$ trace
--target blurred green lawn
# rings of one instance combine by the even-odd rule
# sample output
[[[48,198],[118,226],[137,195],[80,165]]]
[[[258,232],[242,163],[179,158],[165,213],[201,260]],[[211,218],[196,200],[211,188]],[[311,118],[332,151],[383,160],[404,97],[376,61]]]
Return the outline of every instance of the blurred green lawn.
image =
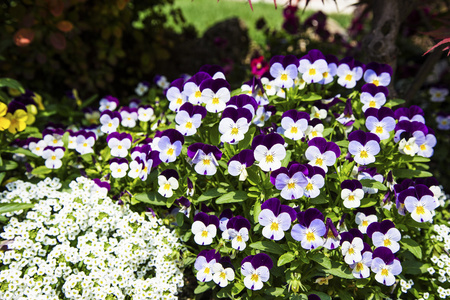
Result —
[[[283,6],[279,4],[276,10],[273,3],[253,3],[253,11],[251,10],[247,0],[221,0],[218,2],[215,0],[175,0],[173,7],[180,8],[185,18],[187,24],[192,24],[201,35],[210,27],[216,23],[231,17],[238,17],[244,21],[249,30],[249,34],[250,38],[259,44],[264,44],[264,35],[255,28],[256,21],[263,16],[269,27],[275,29],[281,29],[283,19],[282,14]],[[351,15],[339,14],[330,14],[329,17],[335,19],[343,28],[347,28],[351,21]],[[306,10],[303,15],[300,7],[298,14],[301,23],[315,11]],[[180,26],[175,24],[172,20],[166,25],[172,26],[180,32]]]

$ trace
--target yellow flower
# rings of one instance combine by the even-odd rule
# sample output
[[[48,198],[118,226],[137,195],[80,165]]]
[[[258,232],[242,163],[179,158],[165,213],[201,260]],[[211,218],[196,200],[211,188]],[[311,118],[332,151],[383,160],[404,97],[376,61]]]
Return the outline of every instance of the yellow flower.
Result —
[[[35,102],[37,103],[39,111],[40,110],[45,110],[45,108],[42,101],[42,97],[38,94],[34,92],[34,96],[32,97]]]
[[[29,125],[33,124],[35,121],[35,114],[36,116],[38,112],[36,106],[32,104],[29,104],[26,106],[28,118],[27,119],[26,124]]]
[[[6,114],[6,118],[10,120],[11,123],[8,129],[9,132],[13,134],[22,131],[26,128],[26,122],[28,118],[28,115],[26,111],[21,109],[17,109],[14,113],[15,114],[8,113]]]
[[[7,113],[7,105],[1,102],[0,103],[0,131],[4,131],[4,130],[8,129],[11,123],[9,119],[5,117],[4,117]]]

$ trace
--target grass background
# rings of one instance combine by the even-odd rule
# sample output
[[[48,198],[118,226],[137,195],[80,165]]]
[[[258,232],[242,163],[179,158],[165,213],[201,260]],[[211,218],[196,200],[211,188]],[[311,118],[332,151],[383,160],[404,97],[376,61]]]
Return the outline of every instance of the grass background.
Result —
[[[244,21],[249,31],[250,39],[261,45],[264,44],[264,37],[263,33],[257,30],[255,26],[258,19],[263,17],[268,25],[272,29],[281,29],[283,21],[283,5],[278,4],[276,10],[273,3],[265,3],[261,2],[253,3],[253,11],[251,10],[247,0],[175,0],[174,7],[180,8],[187,23],[193,25],[201,36],[207,29],[216,23],[232,17],[238,17]],[[332,18],[344,28],[348,27],[351,21],[351,15],[333,13],[327,16]],[[307,10],[303,11],[300,7],[298,14],[301,23],[316,11]],[[167,25],[174,27],[177,31],[181,31],[181,27],[170,20]],[[145,12],[143,12],[141,18],[145,16]],[[139,21],[135,25],[139,27]]]

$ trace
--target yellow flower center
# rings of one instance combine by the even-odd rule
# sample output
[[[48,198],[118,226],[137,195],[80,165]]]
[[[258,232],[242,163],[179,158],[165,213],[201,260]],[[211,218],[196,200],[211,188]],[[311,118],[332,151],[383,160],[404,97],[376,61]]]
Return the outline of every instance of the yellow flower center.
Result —
[[[405,148],[407,150],[411,150],[411,146],[410,145],[406,145]]]
[[[210,159],[206,158],[204,159],[203,160],[203,164],[206,165],[210,165],[211,162]]]
[[[349,248],[348,253],[349,254],[351,255],[355,253],[355,252],[354,248]]]
[[[259,275],[254,273],[254,274],[251,275],[251,279],[252,281],[257,282],[259,279]]]
[[[87,147],[88,145],[89,144],[85,143],[84,142],[83,147]]]
[[[212,104],[219,104],[219,98],[215,97],[213,97],[212,102]]]
[[[355,199],[354,195],[349,195],[348,200],[350,201],[354,201]]]
[[[114,125],[111,123],[112,122],[108,123],[108,127],[112,127]]]
[[[425,213],[425,210],[423,206],[417,206],[416,209],[416,213],[419,215],[421,215]]]
[[[266,85],[266,90],[269,90],[273,87],[271,85]]]
[[[317,112],[314,114],[315,118],[319,118],[320,116],[319,112]]]
[[[121,168],[117,169],[118,174],[119,173],[123,172],[122,171]]]
[[[165,183],[164,186],[164,190],[170,190],[170,184],[169,183]]]
[[[391,245],[392,244],[390,240],[391,239],[385,239],[384,242],[384,246],[387,247]]]
[[[368,221],[364,220],[362,223],[362,226],[367,227],[368,225]]]
[[[316,165],[322,166],[323,162],[323,159],[321,158],[317,158],[315,162]]]
[[[56,156],[54,154],[51,158],[52,160],[56,160]]]
[[[329,74],[328,72],[324,72],[323,75],[324,78],[326,78],[330,75]]]
[[[220,274],[220,278],[224,280],[225,278],[226,280],[226,273],[225,272],[221,272]]]
[[[298,128],[294,126],[290,128],[292,129],[291,130],[290,129],[291,133],[296,134],[298,132]]]
[[[270,230],[273,231],[278,231],[279,229],[279,224],[276,222],[272,222],[270,226]]]
[[[36,147],[35,150],[38,151],[40,150],[40,147]]]
[[[167,155],[171,156],[172,155],[174,154],[174,149],[173,148],[169,148],[167,151]]]
[[[316,70],[313,68],[312,67],[309,71],[309,75],[313,76],[314,75],[316,74]]]
[[[233,127],[231,131],[232,136],[233,135],[237,135],[239,131],[237,127]]]
[[[196,91],[195,93],[195,97],[198,98],[200,98],[202,94],[201,91]]]
[[[266,156],[266,163],[271,163],[275,160],[274,159],[273,155],[269,154],[267,155]]]
[[[422,151],[426,150],[426,145],[424,144],[423,143],[420,147],[420,148]]]
[[[192,122],[187,122],[185,126],[187,127],[185,128],[191,129],[193,125]]]
[[[55,139],[53,141],[54,144],[57,144],[58,141]]]
[[[349,74],[345,76],[345,80],[347,81],[351,81],[353,76],[350,74]]]
[[[368,154],[366,150],[362,150],[360,153],[360,157],[363,158],[368,158]]]
[[[389,275],[389,271],[385,268],[383,268],[381,272],[381,275],[384,276],[388,276]]]
[[[372,100],[372,101],[369,102],[369,107],[373,108],[376,107],[376,102]]]
[[[287,187],[288,185],[288,189],[294,189],[295,187],[295,183],[291,182],[289,183],[288,183]]]
[[[240,235],[239,234],[236,238],[238,242],[242,242],[242,236]]]
[[[182,103],[182,99],[181,98],[177,98],[176,103],[179,105],[183,104]]]
[[[314,190],[313,189],[313,185],[310,183],[308,183],[305,189],[308,191]]]
[[[286,81],[288,78],[287,74],[282,74],[280,79],[283,81]]]
[[[208,236],[208,231],[204,230],[203,229],[201,236],[205,238]]]
[[[362,270],[363,270],[364,266],[362,262],[358,262],[356,266],[356,271],[359,272]]]
[[[206,267],[204,271],[205,274],[209,274],[210,272],[210,268],[208,267]]]
[[[317,131],[312,131],[311,134],[313,137],[317,137],[318,134]]]
[[[118,148],[120,150],[124,147],[121,145],[119,145]]]
[[[306,234],[306,238],[308,242],[314,241],[315,240],[315,236],[313,232],[309,232]]]
[[[381,126],[377,126],[376,129],[376,133],[381,134],[383,133],[383,127]]]
[[[374,85],[379,86],[380,83],[378,79],[374,79],[372,82]]]

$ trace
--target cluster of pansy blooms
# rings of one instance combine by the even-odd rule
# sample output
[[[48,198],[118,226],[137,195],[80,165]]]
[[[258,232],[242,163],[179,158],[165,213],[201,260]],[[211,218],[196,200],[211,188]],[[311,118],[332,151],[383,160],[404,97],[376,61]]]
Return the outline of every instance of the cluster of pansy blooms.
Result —
[[[218,66],[205,65],[196,74],[174,80],[164,91],[165,101],[159,99],[132,99],[127,106],[120,106],[118,99],[110,96],[100,99],[99,113],[85,114],[96,125],[80,130],[47,127],[42,139],[21,143],[34,153],[39,143],[51,153],[45,157],[47,167],[79,166],[90,176],[109,182],[112,196],[120,202],[143,203],[162,216],[166,207],[173,209],[182,239],[187,245],[199,284],[197,293],[212,289],[218,297],[261,296],[288,297],[289,293],[300,293],[313,299],[325,293],[336,295],[343,291],[351,291],[348,297],[364,297],[371,293],[402,294],[398,282],[411,272],[404,265],[421,263],[420,247],[410,236],[418,239],[426,235],[415,227],[427,228],[439,213],[441,189],[424,165],[432,155],[436,140],[432,129],[426,125],[423,111],[417,106],[393,109],[401,101],[389,99],[387,85],[391,82],[392,68],[375,62],[365,65],[350,57],[341,59],[312,50],[300,58],[290,55],[273,57],[268,65],[268,71],[243,84],[239,90],[231,91],[223,69]],[[78,159],[64,150],[70,145],[83,157]],[[142,85],[135,93],[147,91]],[[50,164],[59,159],[63,164]],[[36,169],[36,162],[29,162]]]
[[[180,288],[184,285],[183,274],[180,268],[179,252],[182,248],[175,233],[162,224],[162,220],[150,215],[146,217],[130,210],[128,205],[121,206],[111,200],[107,195],[109,184],[80,177],[70,183],[68,191],[60,191],[62,185],[57,178],[52,179],[48,178],[36,184],[21,181],[17,181],[7,184],[7,191],[0,194],[0,202],[35,203],[34,207],[25,214],[21,211],[9,215],[9,222],[3,229],[0,237],[6,241],[2,243],[3,251],[0,252],[0,292],[2,299],[123,299],[129,297],[136,299],[176,299]]]

